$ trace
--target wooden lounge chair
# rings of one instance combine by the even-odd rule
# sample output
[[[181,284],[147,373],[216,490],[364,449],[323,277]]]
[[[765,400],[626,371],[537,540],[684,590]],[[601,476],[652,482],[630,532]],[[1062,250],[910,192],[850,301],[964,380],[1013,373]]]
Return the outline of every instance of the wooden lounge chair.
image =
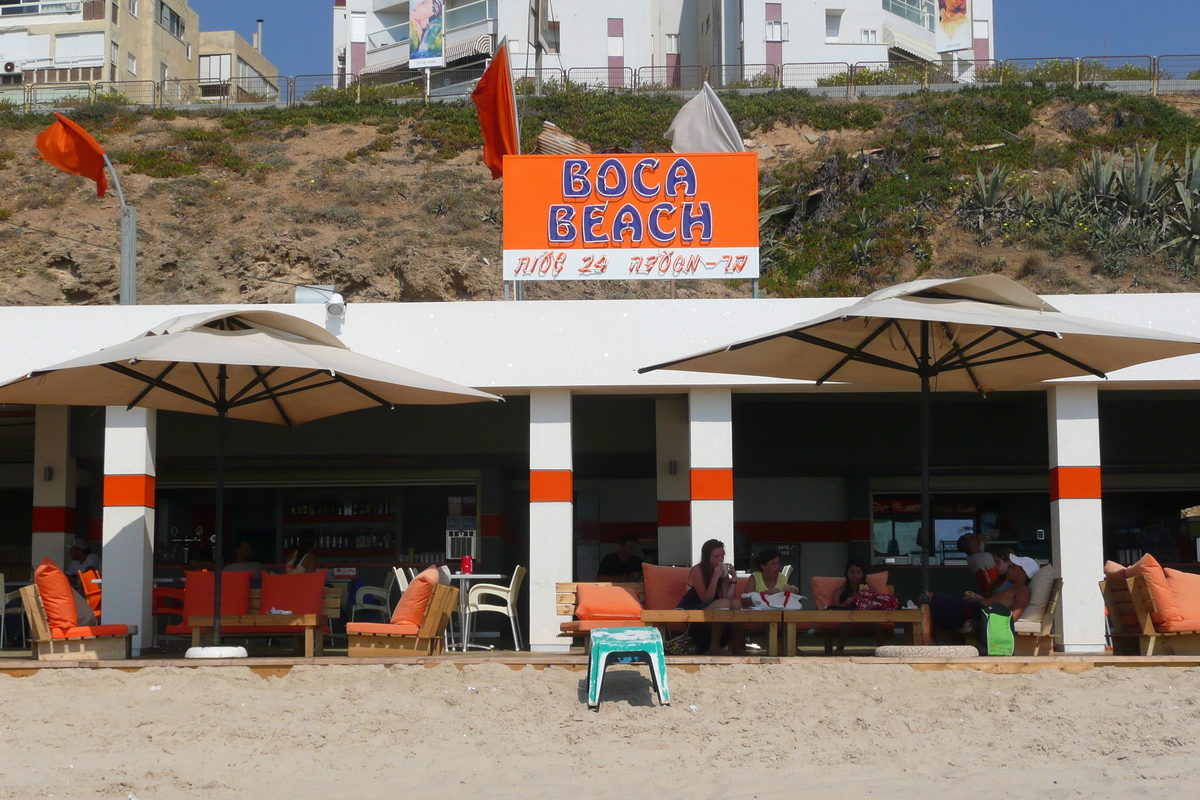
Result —
[[[1054,624],[1057,605],[1061,598],[1062,579],[1055,577],[1053,582],[1049,597],[1037,620],[1027,619],[1024,615],[1015,624],[1015,656],[1047,656],[1053,654]]]
[[[427,606],[422,624],[418,627],[410,623],[347,623],[348,657],[373,657],[439,655],[445,651],[445,632],[452,612],[457,606],[459,590],[455,587],[438,584],[434,587]]]
[[[91,661],[129,658],[131,650],[131,636],[137,632],[137,626],[117,625],[105,625],[67,628],[51,628],[38,587],[32,584],[19,589],[32,636],[30,640],[32,653],[37,660],[70,661]]]

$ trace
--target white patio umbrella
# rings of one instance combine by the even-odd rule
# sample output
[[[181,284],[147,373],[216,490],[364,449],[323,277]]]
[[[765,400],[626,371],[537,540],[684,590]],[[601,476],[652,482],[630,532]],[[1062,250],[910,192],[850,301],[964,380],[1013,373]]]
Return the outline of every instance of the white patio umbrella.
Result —
[[[173,318],[131,340],[34,372],[0,386],[0,403],[120,406],[187,412],[218,417],[216,493],[214,636],[219,643],[221,579],[223,556],[223,503],[226,421],[230,417],[291,426],[350,411],[379,406],[452,404],[501,400],[496,396],[353,352],[322,327],[285,313],[263,310],[228,310]]]
[[[923,280],[882,289],[851,305],[805,322],[704,352],[641,369],[639,373],[659,369],[737,374],[815,381],[920,388],[922,571],[923,589],[928,590],[928,556],[931,532],[929,492],[929,393],[934,390],[986,392],[1061,378],[1090,375],[1105,378],[1108,372],[1144,362],[1200,352],[1200,339],[1064,314],[1021,285],[1001,276],[992,275],[950,280]]]

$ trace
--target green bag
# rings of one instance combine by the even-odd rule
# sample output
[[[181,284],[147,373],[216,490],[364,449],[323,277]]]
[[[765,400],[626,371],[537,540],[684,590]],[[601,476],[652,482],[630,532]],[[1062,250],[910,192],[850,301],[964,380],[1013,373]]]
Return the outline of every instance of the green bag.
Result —
[[[1015,628],[1011,610],[1001,604],[993,604],[983,607],[981,612],[982,622],[979,632],[979,639],[981,655],[992,656],[1012,656],[1015,649]]]

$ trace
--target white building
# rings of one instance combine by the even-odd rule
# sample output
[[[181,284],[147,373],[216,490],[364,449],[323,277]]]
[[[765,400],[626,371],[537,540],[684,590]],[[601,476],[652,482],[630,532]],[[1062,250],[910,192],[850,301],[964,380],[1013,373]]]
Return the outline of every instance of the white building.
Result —
[[[894,535],[903,553],[911,552],[918,481],[918,393],[682,372],[637,373],[639,368],[819,316],[850,301],[827,298],[777,300],[619,301],[351,304],[343,320],[311,305],[275,307],[337,330],[353,350],[505,396],[504,403],[362,411],[288,429],[231,420],[227,459],[227,541],[251,541],[256,559],[277,568],[297,531],[321,535],[318,557],[324,567],[355,566],[366,583],[379,585],[390,564],[434,560],[420,554],[444,550],[446,527],[474,524],[481,534],[480,571],[511,574],[518,563],[530,569],[520,614],[535,650],[560,649],[554,583],[593,579],[599,558],[628,533],[638,537],[645,556],[664,564],[692,564],[706,538],[725,540],[740,566],[762,544],[786,546],[802,588],[816,575],[840,575],[848,556],[880,563],[903,602],[919,592],[918,566],[882,565]],[[1146,549],[1166,564],[1196,569],[1195,544],[1180,527],[1180,510],[1200,504],[1195,442],[1200,439],[1200,355],[1123,369],[1108,378],[1037,384],[987,396],[935,392],[932,409],[933,512],[937,539],[956,539],[963,527],[994,528],[1026,555],[1054,560],[1064,579],[1059,631],[1068,652],[1104,649],[1104,611],[1097,585],[1104,560]],[[9,406],[0,429],[0,571],[17,580],[46,554],[61,562],[71,538],[90,534],[104,545],[105,623],[135,623],[148,633],[150,577],[171,577],[211,556],[214,419],[145,410]],[[0,354],[0,381],[123,341],[169,318],[204,310],[194,306],[0,308],[0,338],[17,344]],[[1066,313],[1200,336],[1200,294],[1056,296],[1047,300]],[[1097,477],[1097,489],[1059,493],[1060,469],[1081,470]],[[954,589],[955,567],[933,567],[934,589]],[[132,482],[141,488],[134,503],[105,487]],[[369,521],[340,516],[354,506],[368,508]]]
[[[731,65],[766,65],[911,61],[994,59],[992,0],[973,0],[970,45],[964,50],[938,53],[933,27],[937,0],[635,0],[545,3],[547,17],[542,36],[548,48],[543,65],[564,69],[616,69],[637,71],[649,67],[661,69],[650,76],[661,83],[672,67],[707,68]],[[334,0],[333,71],[355,74],[404,69],[408,60],[408,0]],[[448,68],[481,64],[496,41],[508,37],[517,69],[533,68],[531,11],[537,0],[445,0]]]

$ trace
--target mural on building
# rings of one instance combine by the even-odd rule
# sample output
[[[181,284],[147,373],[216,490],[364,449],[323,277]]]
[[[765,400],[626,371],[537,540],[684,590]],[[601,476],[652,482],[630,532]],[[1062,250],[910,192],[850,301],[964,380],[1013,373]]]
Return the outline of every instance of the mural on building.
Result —
[[[938,15],[935,30],[935,46],[939,53],[971,49],[973,45],[971,18],[971,0],[938,0]]]

